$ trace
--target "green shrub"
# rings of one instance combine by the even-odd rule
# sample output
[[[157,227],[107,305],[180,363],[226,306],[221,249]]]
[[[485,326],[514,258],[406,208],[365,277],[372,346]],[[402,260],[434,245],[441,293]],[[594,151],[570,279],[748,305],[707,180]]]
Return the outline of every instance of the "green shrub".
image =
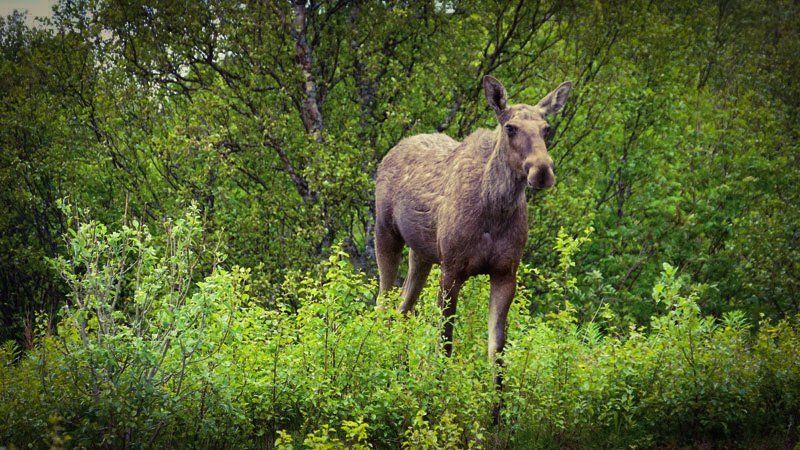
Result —
[[[0,444],[81,447],[432,448],[648,447],[715,440],[725,442],[769,436],[785,444],[796,438],[800,397],[800,336],[795,320],[759,323],[756,331],[742,313],[732,312],[718,319],[701,315],[697,303],[702,293],[668,264],[652,291],[655,314],[649,326],[623,329],[615,316],[599,310],[591,320],[580,320],[572,302],[583,293],[575,288],[572,260],[582,241],[559,235],[560,271],[552,276],[522,268],[550,287],[548,315],[532,314],[526,306],[533,292],[522,285],[510,316],[509,341],[504,358],[505,386],[500,395],[492,384],[493,367],[485,360],[487,282],[482,276],[467,282],[460,300],[452,358],[444,357],[440,342],[441,316],[437,308],[435,275],[424,291],[416,313],[406,319],[395,312],[396,293],[374,302],[375,282],[352,268],[347,254],[335,246],[320,275],[288,276],[268,310],[248,293],[249,270],[226,266],[217,245],[207,242],[195,210],[168,223],[158,238],[136,221],[113,232],[98,222],[76,222],[67,239],[70,254],[54,262],[70,287],[70,300],[60,313],[56,334],[41,325],[33,349],[22,354],[10,342],[0,347]],[[493,427],[490,411],[503,396],[503,425]]]

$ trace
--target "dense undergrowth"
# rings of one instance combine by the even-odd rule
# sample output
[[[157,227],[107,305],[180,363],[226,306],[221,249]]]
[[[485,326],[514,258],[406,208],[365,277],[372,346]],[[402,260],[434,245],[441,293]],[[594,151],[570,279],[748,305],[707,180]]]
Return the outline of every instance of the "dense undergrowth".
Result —
[[[57,320],[40,316],[33,349],[22,351],[9,342],[0,349],[0,445],[44,447],[411,448],[486,448],[643,447],[683,445],[704,442],[768,442],[790,447],[797,439],[800,404],[800,336],[795,318],[754,324],[736,311],[717,318],[703,316],[697,305],[699,292],[667,263],[651,297],[659,312],[646,327],[622,327],[607,309],[580,324],[570,303],[571,254],[580,250],[580,239],[559,236],[562,273],[553,278],[532,274],[551,288],[548,296],[560,306],[546,315],[529,313],[530,290],[521,285],[511,314],[503,394],[496,393],[485,354],[487,281],[479,277],[466,284],[459,306],[453,358],[442,356],[434,277],[423,294],[416,315],[403,319],[394,310],[397,298],[375,300],[376,282],[353,270],[345,253],[335,248],[320,274],[299,274],[286,280],[279,297],[266,301],[249,295],[249,269],[225,266],[223,254],[207,240],[195,212],[165,224],[165,232],[153,235],[137,221],[113,231],[96,222],[73,223],[68,239],[69,255],[54,262],[70,287],[70,299]],[[493,427],[490,411],[500,394],[504,405],[502,426]]]

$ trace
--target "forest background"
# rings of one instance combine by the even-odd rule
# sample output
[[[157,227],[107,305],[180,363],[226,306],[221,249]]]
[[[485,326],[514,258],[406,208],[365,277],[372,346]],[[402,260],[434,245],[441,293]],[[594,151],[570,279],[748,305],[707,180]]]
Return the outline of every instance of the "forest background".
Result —
[[[485,446],[642,445],[766,435],[788,444],[797,440],[800,369],[797,323],[800,301],[800,9],[797,1],[428,1],[192,2],[121,0],[62,0],[50,16],[34,22],[18,11],[0,20],[0,340],[5,341],[0,392],[8,425],[0,427],[0,443],[76,441],[131,446],[148,442],[261,443],[254,446],[329,443],[382,446],[464,446],[473,441]],[[530,224],[510,345],[508,425],[494,430],[483,413],[495,396],[480,349],[485,335],[485,279],[471,285],[456,334],[462,357],[449,361],[437,356],[435,290],[428,288],[415,335],[385,311],[376,311],[373,180],[381,157],[404,136],[439,131],[460,140],[476,129],[497,124],[481,93],[481,78],[489,73],[505,83],[512,103],[533,103],[566,79],[575,85],[564,112],[550,120],[556,132],[550,144],[559,184],[549,191],[529,193]],[[375,380],[408,379],[413,344],[432,351],[419,357],[430,370],[404,396]],[[393,393],[378,412],[374,397],[334,401],[379,385]],[[472,394],[443,391],[465,379],[473,381]],[[302,376],[310,377],[287,393],[276,388]],[[653,394],[655,378],[678,384]],[[266,353],[263,360],[239,360],[246,353]],[[373,324],[389,322],[379,340]],[[668,359],[676,368],[655,375]],[[541,375],[536,383],[525,377],[529,370]],[[395,375],[374,375],[380,366]]]

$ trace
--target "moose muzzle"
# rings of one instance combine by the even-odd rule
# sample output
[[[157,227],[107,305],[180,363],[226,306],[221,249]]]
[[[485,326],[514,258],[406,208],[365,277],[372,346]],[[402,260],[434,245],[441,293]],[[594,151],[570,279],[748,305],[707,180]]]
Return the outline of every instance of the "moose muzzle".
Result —
[[[552,164],[542,164],[533,167],[528,171],[527,184],[534,189],[543,189],[552,187],[555,183],[556,179]]]

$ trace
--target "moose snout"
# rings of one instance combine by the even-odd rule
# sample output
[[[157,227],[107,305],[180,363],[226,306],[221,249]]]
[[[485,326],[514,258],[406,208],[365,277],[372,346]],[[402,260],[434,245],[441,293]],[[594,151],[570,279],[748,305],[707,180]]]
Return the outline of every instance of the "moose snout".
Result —
[[[555,177],[553,164],[549,163],[550,164],[541,164],[532,166],[528,169],[527,182],[530,187],[534,189],[543,189],[552,187],[555,183],[556,178]]]

